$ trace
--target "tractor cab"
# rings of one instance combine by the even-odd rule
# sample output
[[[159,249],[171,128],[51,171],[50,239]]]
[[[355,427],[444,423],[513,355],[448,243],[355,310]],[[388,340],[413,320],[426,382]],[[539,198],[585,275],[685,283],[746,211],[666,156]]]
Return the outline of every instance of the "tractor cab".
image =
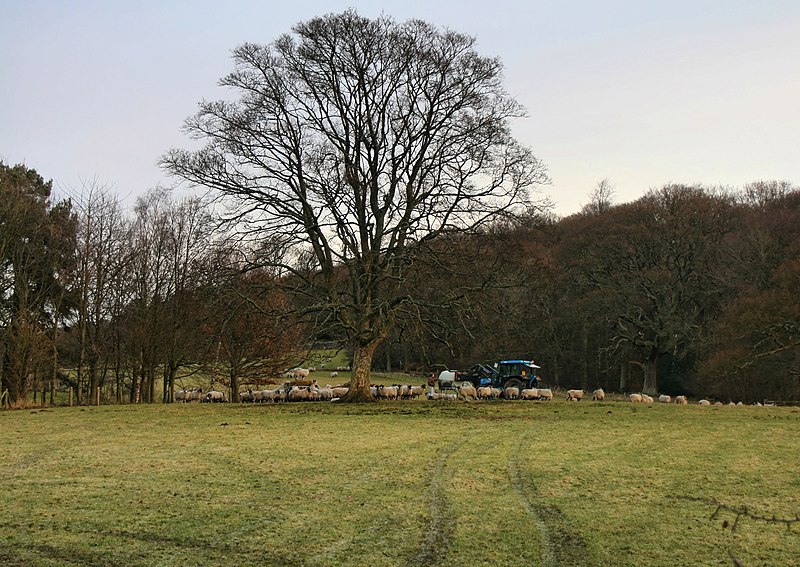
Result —
[[[495,363],[494,367],[496,374],[492,384],[503,388],[516,387],[521,389],[540,386],[539,381],[536,371],[541,366],[536,365],[533,360],[505,360]]]
[[[495,363],[491,366],[482,364],[476,364],[464,372],[459,372],[458,379],[472,382],[476,387],[483,386],[490,386],[500,388],[513,387],[526,388],[539,386],[539,380],[535,371],[541,367],[536,365],[533,360],[503,360]]]

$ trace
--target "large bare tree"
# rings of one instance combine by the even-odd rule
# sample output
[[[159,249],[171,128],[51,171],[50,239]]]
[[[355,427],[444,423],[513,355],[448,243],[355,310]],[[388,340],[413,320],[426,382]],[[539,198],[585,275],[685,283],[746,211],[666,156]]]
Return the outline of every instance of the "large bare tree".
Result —
[[[369,373],[375,349],[389,333],[399,310],[415,299],[401,285],[427,244],[445,234],[473,229],[528,202],[528,189],[547,180],[543,165],[511,135],[510,120],[524,116],[524,109],[503,89],[501,61],[477,54],[474,38],[416,20],[400,23],[386,16],[371,21],[350,10],[302,22],[269,45],[244,44],[234,51],[235,70],[220,82],[238,95],[235,101],[201,102],[199,112],[185,123],[188,134],[207,143],[200,151],[172,150],[162,158],[163,167],[178,177],[216,190],[228,201],[227,220],[237,223],[242,237],[282,244],[285,254],[267,261],[281,265],[288,283],[304,296],[303,309],[350,341],[355,351],[350,400],[369,399]]]

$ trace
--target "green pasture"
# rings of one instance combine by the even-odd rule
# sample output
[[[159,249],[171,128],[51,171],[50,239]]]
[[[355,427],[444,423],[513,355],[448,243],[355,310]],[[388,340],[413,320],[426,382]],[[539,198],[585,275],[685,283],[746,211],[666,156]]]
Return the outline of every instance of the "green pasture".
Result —
[[[800,523],[780,523],[800,514],[800,413],[797,408],[719,407],[632,404],[623,402],[440,402],[414,401],[357,405],[310,403],[274,405],[175,405],[74,407],[0,412],[0,565],[309,565],[407,566],[534,565],[732,565],[731,553],[746,565],[800,565]]]

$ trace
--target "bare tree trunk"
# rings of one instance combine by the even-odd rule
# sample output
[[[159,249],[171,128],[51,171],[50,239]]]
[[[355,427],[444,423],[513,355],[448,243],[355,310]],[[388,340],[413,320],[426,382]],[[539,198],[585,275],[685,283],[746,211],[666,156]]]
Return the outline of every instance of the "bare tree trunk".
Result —
[[[155,366],[151,364],[148,369],[148,396],[147,403],[153,403],[155,399]]]
[[[645,362],[643,366],[644,378],[642,392],[649,395],[654,396],[658,394],[657,379],[657,370],[658,356],[651,355]]]
[[[623,360],[620,368],[619,391],[622,393],[626,392],[628,380],[629,368],[629,360]]]
[[[373,357],[379,341],[374,341],[365,345],[356,345],[354,351],[354,360],[353,371],[349,386],[348,394],[343,399],[343,401],[356,403],[361,402],[373,401],[370,391],[370,376]]]
[[[237,364],[231,365],[229,377],[230,377],[230,390],[231,394],[230,397],[232,403],[240,403],[239,388],[239,369]]]
[[[582,350],[581,375],[581,387],[586,390],[590,390],[588,367],[589,364],[588,359],[588,329],[586,324],[584,323],[581,329],[581,346]]]

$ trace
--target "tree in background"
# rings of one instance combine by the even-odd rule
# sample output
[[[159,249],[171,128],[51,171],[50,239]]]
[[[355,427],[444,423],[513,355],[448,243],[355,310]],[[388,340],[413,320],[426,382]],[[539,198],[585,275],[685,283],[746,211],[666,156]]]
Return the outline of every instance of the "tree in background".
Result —
[[[242,239],[280,241],[285,253],[270,263],[280,268],[287,289],[303,300],[303,312],[326,330],[347,338],[355,353],[349,400],[369,400],[369,376],[375,350],[395,326],[400,312],[415,302],[415,294],[402,286],[430,242],[453,232],[472,230],[528,201],[527,190],[546,180],[543,166],[511,134],[510,121],[525,114],[521,106],[503,90],[501,61],[477,55],[473,38],[415,20],[399,23],[385,16],[372,21],[349,11],[297,24],[291,32],[268,45],[245,44],[234,51],[236,70],[221,81],[236,91],[238,101],[202,102],[198,114],[186,122],[187,131],[208,144],[198,152],[172,150],[161,159],[165,168],[174,175],[217,190],[232,207],[226,220],[239,225]]]
[[[52,182],[44,180],[35,170],[19,165],[11,167],[0,162],[0,229],[0,316],[2,360],[0,367],[3,390],[8,389],[11,404],[25,403],[33,380],[37,374],[48,373],[53,348],[48,329],[58,321],[57,311],[64,312],[67,308],[65,282],[71,269],[75,244],[75,219],[69,202],[52,203],[50,199]]]
[[[746,186],[739,196],[741,207],[737,230],[721,244],[722,261],[716,273],[718,284],[726,289],[727,301],[709,334],[701,364],[693,385],[700,391],[725,399],[744,399],[750,401],[769,399],[800,399],[800,266],[800,193],[786,182],[759,182]]]
[[[293,310],[289,300],[283,292],[275,286],[274,277],[263,270],[256,270],[245,273],[238,269],[231,269],[231,262],[226,262],[223,279],[207,290],[207,314],[203,326],[205,334],[210,343],[209,353],[213,353],[214,371],[222,364],[227,373],[227,380],[231,393],[231,401],[238,402],[240,386],[244,384],[264,384],[287,369],[292,362],[302,357],[305,344],[304,328],[293,319]]]

